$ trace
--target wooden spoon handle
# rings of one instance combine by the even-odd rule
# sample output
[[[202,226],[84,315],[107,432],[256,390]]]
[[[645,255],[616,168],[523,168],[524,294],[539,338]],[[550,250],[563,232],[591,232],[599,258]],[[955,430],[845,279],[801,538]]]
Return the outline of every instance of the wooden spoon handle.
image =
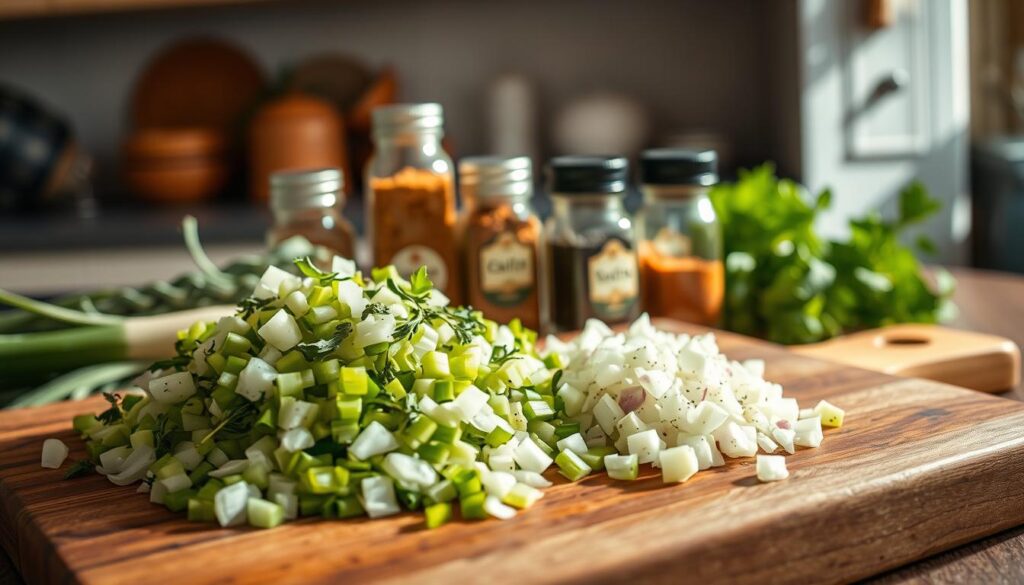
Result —
[[[844,336],[822,343],[790,347],[797,353],[899,376],[925,378],[985,392],[1001,392],[1015,387],[1020,382],[1021,356],[1020,349],[1010,340],[996,336],[952,329],[933,325],[908,324],[885,327]]]

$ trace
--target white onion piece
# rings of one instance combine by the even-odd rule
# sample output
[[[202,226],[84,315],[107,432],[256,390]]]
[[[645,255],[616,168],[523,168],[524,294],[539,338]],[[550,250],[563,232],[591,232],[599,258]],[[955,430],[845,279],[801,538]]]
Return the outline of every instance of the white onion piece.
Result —
[[[185,371],[171,374],[151,380],[148,386],[149,392],[155,401],[165,404],[176,404],[184,401],[195,394],[196,390],[191,372]]]
[[[41,466],[45,468],[56,469],[60,467],[67,458],[69,451],[68,447],[60,439],[51,438],[45,440],[43,444],[41,460]]]
[[[247,505],[250,494],[246,481],[240,481],[224,487],[217,491],[214,497],[214,506],[215,514],[219,524],[223,527],[243,525],[247,520]]]
[[[756,470],[758,481],[765,482],[778,481],[788,478],[789,474],[784,456],[775,455],[758,455],[756,459]]]
[[[286,352],[291,349],[301,341],[302,335],[300,328],[293,318],[284,308],[275,313],[258,331],[258,335],[281,352]]]
[[[364,461],[374,456],[396,450],[400,446],[393,434],[377,421],[373,421],[358,435],[350,447],[348,452],[357,458]]]
[[[362,479],[360,486],[363,500],[363,506],[369,518],[376,518],[396,514],[400,512],[395,493],[393,480],[385,476],[375,476]]]

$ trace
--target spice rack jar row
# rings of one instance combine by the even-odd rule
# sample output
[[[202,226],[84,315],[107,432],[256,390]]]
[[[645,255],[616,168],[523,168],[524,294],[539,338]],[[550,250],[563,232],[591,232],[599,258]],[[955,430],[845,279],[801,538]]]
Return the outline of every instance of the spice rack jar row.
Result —
[[[629,182],[629,163],[624,157],[567,156],[552,158],[547,170],[554,211],[543,226],[532,207],[534,176],[528,157],[472,157],[461,159],[458,170],[463,209],[457,213],[453,162],[441,146],[444,117],[440,104],[401,104],[379,107],[373,112],[375,152],[366,169],[366,234],[373,266],[393,265],[405,276],[426,265],[434,284],[458,304],[469,304],[502,323],[518,318],[529,328],[552,332],[579,329],[589,317],[613,324],[630,321],[642,311],[706,325],[717,323],[725,291],[720,228],[707,192],[718,181],[715,152],[662,149],[645,151],[640,160],[643,206],[633,219],[623,205]],[[276,173],[271,179],[271,201],[276,223],[270,234],[271,244],[297,234],[342,256],[354,257],[354,230],[341,215],[344,193],[342,173],[336,169]]]

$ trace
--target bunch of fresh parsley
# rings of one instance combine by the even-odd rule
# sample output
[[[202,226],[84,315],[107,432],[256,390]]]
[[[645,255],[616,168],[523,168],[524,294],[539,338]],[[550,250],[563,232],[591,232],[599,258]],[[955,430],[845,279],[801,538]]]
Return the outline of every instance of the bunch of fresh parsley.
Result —
[[[815,218],[831,204],[831,193],[827,189],[809,201],[800,184],[775,177],[774,166],[767,164],[741,173],[738,181],[713,188],[711,198],[723,228],[727,279],[723,326],[727,329],[787,344],[816,342],[847,332],[905,322],[934,323],[953,313],[951,276],[941,271],[936,290],[928,284],[912,251],[899,240],[906,227],[921,222],[941,206],[917,181],[900,192],[898,218],[884,221],[876,212],[850,222],[850,237],[843,241],[830,241],[814,231]],[[919,238],[916,245],[927,253],[935,248],[928,239]]]

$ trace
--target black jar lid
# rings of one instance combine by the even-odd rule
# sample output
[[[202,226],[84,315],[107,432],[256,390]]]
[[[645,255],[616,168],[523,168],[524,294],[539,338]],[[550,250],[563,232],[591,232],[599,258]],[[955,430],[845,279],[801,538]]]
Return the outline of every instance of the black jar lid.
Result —
[[[689,185],[708,186],[716,184],[719,179],[717,171],[717,153],[713,150],[697,150],[662,148],[646,150],[641,154],[641,180],[642,184],[661,185]]]
[[[550,160],[549,165],[550,188],[552,193],[561,194],[624,194],[628,183],[629,173],[629,166],[627,158],[616,156],[559,156]]]

